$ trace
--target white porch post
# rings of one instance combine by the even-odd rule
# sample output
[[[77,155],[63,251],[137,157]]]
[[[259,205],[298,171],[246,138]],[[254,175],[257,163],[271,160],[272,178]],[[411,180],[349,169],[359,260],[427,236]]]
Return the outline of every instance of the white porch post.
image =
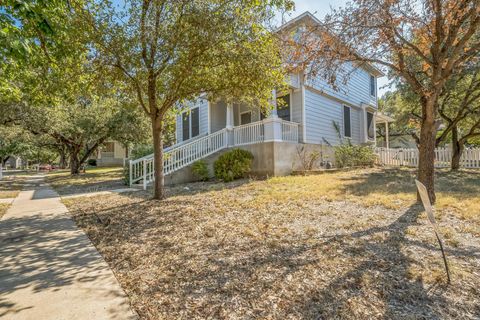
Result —
[[[232,102],[227,104],[226,115],[226,119],[227,139],[227,146],[233,146],[234,144],[234,117],[233,106]]]
[[[263,120],[264,124],[264,129],[265,141],[282,141],[282,120],[278,117],[277,106],[277,100],[276,91],[275,88],[272,92],[272,103],[271,101],[273,107],[269,116],[269,117]]]
[[[387,120],[385,123],[385,135],[386,147],[388,150],[389,146],[389,124]]]
[[[233,104],[229,103],[227,104],[226,117],[226,128],[228,129],[232,129],[234,124],[233,111]]]
[[[273,107],[269,117],[274,118],[278,118],[277,104],[277,100],[276,89],[273,89],[272,92],[272,105]]]

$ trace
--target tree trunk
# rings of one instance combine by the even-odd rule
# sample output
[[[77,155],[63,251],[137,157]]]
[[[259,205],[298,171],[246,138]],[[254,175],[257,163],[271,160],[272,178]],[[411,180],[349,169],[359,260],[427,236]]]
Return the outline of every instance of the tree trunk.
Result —
[[[67,156],[65,151],[61,151],[60,154],[59,166],[61,169],[65,169],[67,166]]]
[[[80,173],[80,167],[81,165],[79,157],[79,152],[80,151],[76,150],[70,153],[70,171],[71,175],[76,175]]]
[[[436,101],[432,98],[427,99],[422,99],[422,119],[420,136],[418,172],[417,176],[419,181],[424,184],[428,192],[429,197],[432,204],[435,203],[436,198],[434,190],[434,182],[435,140],[436,133],[435,122],[435,114],[436,110],[435,107]],[[419,194],[417,194],[417,201],[421,201]]]
[[[451,166],[451,170],[458,170],[460,167],[460,161],[464,148],[464,143],[458,139],[458,130],[457,126],[456,126],[452,128],[452,153]]]
[[[154,199],[160,200],[165,198],[164,184],[163,161],[163,119],[157,115],[156,117],[152,117],[152,128],[154,151],[154,169],[155,167],[154,176]]]

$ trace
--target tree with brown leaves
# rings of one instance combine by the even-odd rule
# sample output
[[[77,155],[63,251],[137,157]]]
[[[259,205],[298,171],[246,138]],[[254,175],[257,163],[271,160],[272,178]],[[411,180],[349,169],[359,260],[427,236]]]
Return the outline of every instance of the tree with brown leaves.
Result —
[[[435,202],[434,183],[434,155],[436,132],[435,122],[437,118],[439,100],[444,92],[445,84],[469,64],[477,60],[480,47],[480,6],[478,0],[372,0],[354,0],[348,7],[336,10],[329,14],[322,23],[300,31],[304,35],[316,35],[308,41],[294,41],[296,48],[291,58],[295,67],[302,68],[308,72],[322,75],[332,83],[338,82],[342,67],[349,62],[357,65],[372,64],[389,69],[391,77],[400,77],[418,97],[421,107],[421,128],[420,137],[418,178],[427,188],[431,201]]]

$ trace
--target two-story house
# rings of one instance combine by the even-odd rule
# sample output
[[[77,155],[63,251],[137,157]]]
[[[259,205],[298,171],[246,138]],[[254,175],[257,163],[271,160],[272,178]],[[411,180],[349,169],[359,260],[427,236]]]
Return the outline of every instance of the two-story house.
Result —
[[[189,165],[201,158],[214,160],[223,150],[235,147],[246,149],[252,152],[254,156],[252,172],[259,175],[282,175],[289,174],[298,162],[298,146],[302,144],[311,149],[317,149],[328,153],[331,160],[332,152],[326,146],[340,143],[339,134],[344,139],[350,139],[353,144],[376,143],[375,125],[377,109],[377,78],[383,76],[382,72],[373,66],[363,66],[345,65],[349,75],[348,83],[339,84],[336,90],[320,77],[310,77],[302,73],[289,75],[288,89],[282,92],[273,91],[273,109],[267,114],[263,114],[258,107],[235,103],[228,104],[223,101],[210,101],[201,97],[188,105],[176,119],[176,134],[177,144],[165,150],[164,170],[166,175],[166,183],[175,183],[188,181],[192,179]],[[305,24],[321,23],[310,13],[306,12],[279,28],[284,31],[295,30]],[[136,165],[144,161],[148,172],[153,165],[152,156],[131,162],[132,182],[144,179],[146,184],[153,175],[149,174],[137,173]],[[332,123],[337,123],[337,129]]]

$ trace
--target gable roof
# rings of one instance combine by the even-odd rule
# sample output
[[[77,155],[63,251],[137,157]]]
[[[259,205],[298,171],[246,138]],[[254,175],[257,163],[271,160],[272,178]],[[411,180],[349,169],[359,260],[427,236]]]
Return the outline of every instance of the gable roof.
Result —
[[[321,25],[321,21],[311,13],[309,11],[305,11],[305,12],[283,24],[275,30],[276,33],[293,28],[298,25],[302,23],[307,24],[314,26]],[[363,68],[377,77],[385,76],[384,72],[372,64],[370,63],[356,63],[359,67]]]

